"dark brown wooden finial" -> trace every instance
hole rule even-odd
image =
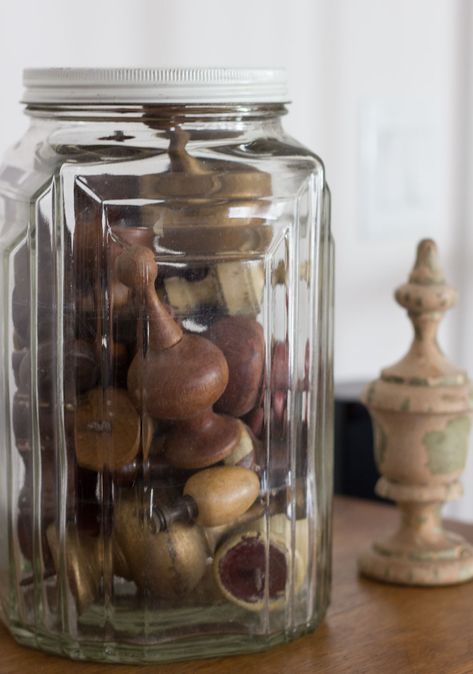
[[[262,383],[264,366],[264,336],[262,327],[254,318],[246,316],[226,316],[213,323],[207,331],[206,336],[223,351],[229,367],[229,382],[223,394],[215,406],[216,411],[238,417],[242,417],[254,408],[258,400]]]
[[[157,267],[153,252],[137,245],[124,251],[117,261],[118,274],[121,281],[133,289],[137,298],[141,298],[145,306],[149,337],[147,347],[139,349],[129,369],[127,380],[129,393],[136,406],[154,418],[172,420],[176,422],[166,437],[164,450],[169,463],[180,468],[190,469],[207,467],[223,459],[230,454],[240,439],[241,429],[236,419],[215,414],[211,407],[220,397],[228,384],[228,365],[222,351],[210,341],[198,335],[185,334],[160,301],[155,290]]]
[[[172,347],[182,339],[182,329],[172,318],[158,298],[155,289],[155,283],[158,271],[153,251],[143,246],[133,246],[125,249],[117,259],[117,272],[119,280],[134,291],[138,301],[142,302],[146,309],[146,315],[149,327],[148,346],[152,351],[160,351]]]

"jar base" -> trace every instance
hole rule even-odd
[[[418,550],[409,554],[395,554],[393,550],[388,553],[383,545],[375,543],[372,547],[360,556],[358,560],[358,568],[362,575],[376,580],[394,584],[416,586],[441,586],[459,584],[473,579],[473,547],[460,537],[455,536],[455,542],[452,546],[451,555],[444,549],[436,554],[435,550]]]
[[[111,642],[77,641],[63,637],[33,632],[22,626],[8,625],[9,630],[15,640],[22,645],[74,660],[121,664],[139,664],[160,663],[258,653],[294,640],[312,632],[324,618],[325,613],[304,625],[298,626],[290,631],[282,631],[266,635],[230,635],[208,638],[202,637],[188,638],[178,642],[164,642],[152,645],[139,645]]]

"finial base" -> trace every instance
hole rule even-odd
[[[458,480],[465,467],[473,407],[471,384],[466,374],[449,361],[440,349],[437,338],[438,327],[444,312],[455,304],[457,295],[455,290],[447,286],[440,266],[435,242],[427,239],[419,242],[416,261],[407,283],[396,290],[395,298],[406,309],[414,329],[414,338],[408,353],[394,365],[382,370],[381,377],[367,387],[363,397],[373,420],[376,462],[382,476],[376,487],[377,493],[396,502],[401,516],[398,532],[376,543],[359,560],[360,572],[381,581],[409,585],[434,586],[458,583],[473,579],[473,548],[461,538],[442,529],[441,508],[445,502],[460,497],[463,490]]]
[[[400,524],[398,530],[390,536],[374,542],[371,548],[360,556],[358,562],[360,572],[365,576],[390,583],[406,585],[435,586],[455,584],[467,581],[473,578],[473,546],[466,542],[462,537],[443,528],[441,518],[441,508],[446,499],[453,498],[461,492],[460,482],[451,483],[442,495],[437,487],[413,487],[397,485],[381,477],[376,491],[396,500],[400,511]],[[409,492],[413,500],[406,500]]]
[[[419,551],[405,555],[388,550],[383,542],[374,543],[371,549],[362,554],[359,558],[358,563],[359,570],[362,575],[387,583],[416,586],[441,586],[457,584],[473,579],[473,547],[458,536],[454,542],[452,537],[452,547],[439,553],[431,550]],[[444,532],[449,536],[453,537],[455,535],[448,532]]]

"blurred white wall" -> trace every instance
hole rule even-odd
[[[473,29],[469,0],[271,0],[198,0],[81,0],[80,4],[54,0],[3,2],[0,26],[0,82],[1,98],[0,153],[20,136],[26,124],[19,105],[22,67],[31,66],[196,65],[286,66],[293,103],[286,124],[291,133],[323,156],[333,196],[333,227],[337,245],[336,320],[336,380],[371,378],[403,354],[410,340],[410,329],[404,314],[392,299],[392,290],[405,280],[413,262],[416,241],[430,235],[438,241],[448,278],[463,292],[460,307],[449,315],[442,330],[442,344],[449,355],[473,372],[473,319],[468,311],[473,301],[473,267],[468,263],[473,246],[473,197],[469,197],[468,180],[473,178],[473,142],[469,112],[473,110],[473,88],[470,84],[473,62],[467,33]],[[450,511],[473,520],[473,462],[465,475],[466,497]]]

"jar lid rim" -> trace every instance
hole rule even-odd
[[[282,103],[288,102],[286,71],[282,68],[175,67],[121,67],[117,68],[28,68],[23,71],[24,92],[22,102],[28,104],[58,104],[77,103],[100,104],[104,103],[119,104],[209,104]]]

